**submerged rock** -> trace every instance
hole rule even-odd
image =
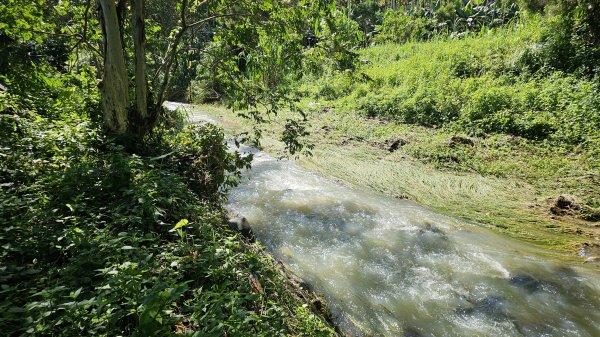
[[[443,237],[446,238],[447,238],[446,233],[438,227],[431,223],[427,222],[423,228],[419,230],[419,234],[422,235],[426,233],[427,232],[438,234]]]
[[[426,223],[424,227],[418,230],[416,238],[416,245],[426,252],[436,252],[449,250],[451,248],[451,244],[446,233],[436,226],[430,223]]]
[[[544,289],[544,283],[541,281],[529,275],[525,274],[520,274],[514,276],[510,278],[510,284],[516,286],[525,290],[532,293],[533,292],[539,291]]]
[[[584,260],[584,263],[599,263],[600,261],[600,257],[594,256],[590,257],[589,257]]]
[[[403,337],[424,337],[425,335],[421,332],[417,328],[408,326],[403,328]]]
[[[456,309],[456,314],[461,316],[480,315],[484,315],[494,320],[501,321],[513,321],[513,318],[505,311],[503,297],[491,295],[479,300],[472,300],[468,301],[473,305],[466,307],[460,307]]]

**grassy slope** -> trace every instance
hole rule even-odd
[[[549,120],[561,126],[574,115],[587,112],[573,106],[583,105],[593,92],[586,89],[592,83],[562,74],[550,74],[546,77],[513,77],[506,75],[507,69],[520,62],[519,54],[538,38],[538,30],[519,27],[484,36],[452,41],[447,40],[371,47],[361,52],[361,57],[370,61],[362,70],[373,80],[364,82],[346,74],[337,74],[305,82],[300,89],[308,97],[304,101],[311,114],[312,126],[310,140],[316,143],[314,156],[300,160],[303,165],[351,184],[370,188],[395,197],[407,197],[439,211],[472,221],[533,244],[573,256],[586,243],[595,244],[599,242],[600,226],[597,222],[581,220],[587,215],[597,216],[600,191],[599,155],[595,152],[593,130],[586,134],[587,142],[571,145],[557,137],[548,141],[537,141],[514,135],[479,132],[470,133],[473,145],[452,141],[453,136],[464,136],[468,126],[476,130],[479,125],[464,125],[470,121],[462,113],[474,104],[472,97],[483,96],[496,89],[510,96],[515,115],[524,115],[523,130],[531,130]],[[456,121],[440,126],[426,127],[405,123],[397,115],[409,117],[423,110],[443,113],[445,107],[460,115]],[[556,216],[550,213],[551,198],[561,194],[573,195],[585,211],[571,216]],[[224,109],[202,105],[203,110],[222,117],[225,127],[233,132],[248,130],[249,126]],[[528,96],[534,101],[546,100],[555,106],[531,116],[517,109],[531,108]],[[279,130],[276,124],[271,126],[264,144],[266,149],[273,152],[282,151],[276,135]],[[401,144],[395,152],[387,149],[398,139]],[[364,117],[374,110],[377,118]],[[464,68],[457,74],[457,64]],[[428,106],[419,106],[424,102],[429,102]]]
[[[373,136],[372,128],[377,129],[381,127],[378,122],[350,114],[331,111],[326,114],[319,113],[312,116],[312,134],[310,140],[317,144],[312,157],[303,157],[298,161],[304,167],[317,171],[351,185],[367,188],[398,198],[408,198],[433,209],[473,222],[558,253],[566,253],[571,256],[586,242],[594,241],[597,236],[594,228],[577,226],[567,219],[550,219],[543,209],[536,209],[536,200],[543,204],[543,198],[532,185],[521,179],[496,177],[472,172],[465,172],[442,168],[428,160],[419,160],[406,152],[407,146],[393,153],[380,147],[388,137],[384,135]],[[390,128],[394,128],[393,137],[400,135],[411,140],[410,146],[432,146],[431,139],[435,138],[439,144],[447,144],[451,134],[413,126],[388,124]],[[250,127],[245,120],[238,118],[226,108],[201,104],[198,109],[213,116],[219,117],[226,130],[233,134],[243,131],[250,131]],[[283,155],[283,145],[277,138],[277,127],[273,127],[264,136],[263,149],[271,153]],[[350,123],[355,126],[348,129]]]

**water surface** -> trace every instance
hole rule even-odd
[[[244,183],[231,191],[227,208],[248,218],[258,239],[295,272],[311,284],[328,299],[335,317],[347,334],[361,336],[535,336],[600,336],[600,281],[597,273],[581,268],[570,267],[560,261],[553,261],[527,245],[497,235],[484,229],[432,212],[409,201],[390,198],[366,191],[356,190],[302,169],[291,161],[280,161],[258,152]]]
[[[227,208],[248,218],[258,239],[278,258],[327,298],[335,318],[344,332],[354,336],[373,336],[500,337],[507,336],[546,337],[600,337],[600,274],[591,270],[570,266],[559,260],[554,260],[539,250],[471,224],[438,214],[407,200],[398,200],[367,191],[353,189],[302,169],[291,161],[275,159],[252,148],[242,148],[242,152],[254,153],[253,169],[247,172],[244,183],[231,191]],[[192,109],[191,122],[219,122],[215,119]],[[186,105],[168,102],[167,107],[191,109]]]

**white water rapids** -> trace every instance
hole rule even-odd
[[[301,168],[291,161],[275,159],[261,152],[247,148],[243,151],[255,152],[252,170],[248,171],[242,184],[230,192],[227,208],[246,217],[259,241],[327,299],[335,318],[345,333],[358,336],[433,336],[446,337],[455,336],[600,337],[600,278],[597,272],[555,260],[524,244],[495,234],[480,227],[438,214],[409,201],[394,199],[366,191],[351,188]]]

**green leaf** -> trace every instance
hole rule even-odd
[[[179,229],[188,225],[189,221],[186,219],[181,219],[173,228],[173,230],[175,230]]]
[[[76,299],[79,295],[83,289],[84,288],[79,288],[79,289],[74,292],[76,293],[72,293],[71,296],[72,298]]]

